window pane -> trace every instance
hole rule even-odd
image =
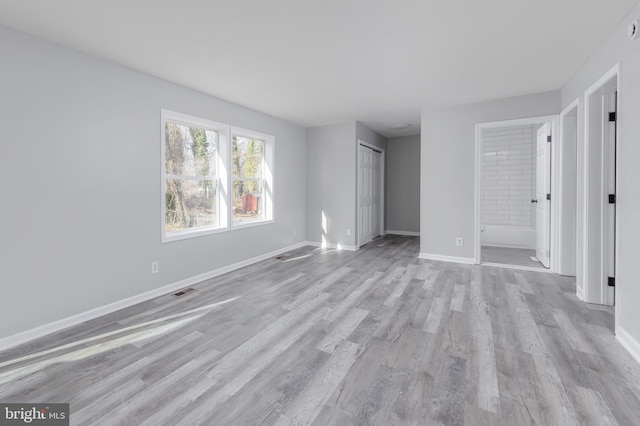
[[[243,221],[260,220],[264,219],[264,201],[262,181],[247,181],[233,180],[233,221]]]
[[[191,180],[167,179],[165,183],[166,187],[166,197],[165,201],[166,205],[165,229],[167,233],[184,230],[215,226],[217,225],[216,196],[215,180]]]
[[[262,178],[264,143],[265,141],[234,136],[233,139],[232,156],[233,160],[233,176],[240,178]]]
[[[198,176],[216,176],[215,166],[216,132],[211,130],[195,127],[191,127],[184,125],[167,121],[165,124],[165,148],[166,174],[171,175]]]

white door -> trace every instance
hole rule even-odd
[[[359,145],[358,153],[359,157],[358,196],[358,217],[359,221],[358,226],[358,241],[360,246],[366,244],[381,234],[382,186],[382,153],[363,145]]]
[[[372,231],[373,215],[372,177],[373,173],[373,150],[363,145],[359,145],[359,188],[358,192],[359,196],[359,245],[361,246],[371,241],[373,237]]]
[[[375,238],[381,235],[380,217],[381,207],[381,168],[382,166],[381,161],[382,155],[379,151],[372,150],[372,195],[372,238]]]
[[[550,211],[551,165],[551,161],[549,137],[551,137],[551,127],[549,122],[540,127],[537,133],[537,156],[536,179],[536,256],[541,263],[547,268],[549,268],[550,251]]]

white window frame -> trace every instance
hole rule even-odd
[[[228,185],[229,179],[225,161],[228,156],[229,138],[229,125],[202,118],[163,109],[161,113],[161,243],[202,236],[227,231],[229,227],[228,206]],[[166,122],[170,122],[192,127],[197,127],[217,132],[216,151],[216,175],[214,180],[216,181],[217,223],[209,227],[172,232],[166,232],[166,180],[168,176],[166,170],[165,138]]]
[[[176,241],[240,229],[274,223],[274,179],[275,137],[267,134],[237,127],[207,119],[165,109],[161,109],[161,213],[161,243]],[[218,223],[209,227],[172,232],[167,232],[165,223],[166,217],[166,180],[168,176],[166,172],[165,138],[166,126],[166,121],[192,127],[197,127],[215,131],[217,135],[216,158],[216,166],[217,190],[216,199],[218,203],[217,210]],[[263,162],[264,160],[263,177],[264,199],[263,204],[264,218],[250,221],[233,221],[233,201],[232,184],[233,180],[232,161],[232,138],[236,136],[264,141]]]
[[[233,221],[233,196],[232,191],[234,178],[232,168],[232,148],[228,149],[229,155],[228,159],[229,169],[229,182],[228,187],[230,188],[228,204],[229,207],[228,216],[231,220],[231,227],[236,229],[262,225],[274,222],[274,164],[275,138],[271,135],[237,127],[231,127],[230,136],[229,140],[231,144],[235,136],[251,139],[256,139],[264,142],[263,159],[263,176],[264,206],[264,218],[247,221]]]

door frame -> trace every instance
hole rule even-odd
[[[474,232],[475,236],[474,259],[474,264],[481,264],[481,191],[482,137],[482,130],[486,129],[537,124],[550,122],[554,140],[551,147],[551,189],[552,195],[551,212],[550,243],[550,271],[554,273],[557,263],[558,248],[557,240],[558,212],[557,203],[553,201],[553,194],[557,193],[557,181],[556,177],[562,165],[558,163],[557,154],[560,145],[557,138],[559,134],[558,129],[559,115],[548,115],[546,116],[541,116],[491,122],[477,123],[475,134],[475,204],[474,208],[475,226]]]
[[[380,207],[379,216],[380,236],[384,236],[386,234],[384,225],[385,221],[385,171],[386,167],[385,154],[385,149],[367,142],[358,138],[356,148],[357,167],[356,174],[356,230],[356,251],[361,247],[360,240],[360,222],[359,218],[360,206],[360,167],[361,167],[359,151],[361,145],[378,152],[381,154],[380,161],[380,174],[379,178],[380,182]]]
[[[578,211],[580,217],[581,255],[583,259],[581,267],[577,272],[578,282],[582,285],[583,293],[578,295],[584,302],[599,304],[615,303],[615,299],[608,302],[607,263],[607,257],[603,248],[606,229],[606,212],[605,193],[606,177],[603,173],[606,169],[603,156],[605,127],[608,122],[602,113],[597,123],[590,115],[598,113],[597,107],[601,108],[605,98],[616,90],[618,94],[616,106],[617,121],[616,154],[616,170],[619,170],[619,160],[621,156],[620,130],[621,126],[621,79],[620,64],[616,64],[590,87],[584,92],[584,127],[579,159],[580,171],[578,184],[581,197]],[[619,265],[620,243],[619,227],[615,229],[615,266]],[[615,218],[617,222],[620,208],[616,207]],[[593,163],[598,163],[597,170],[591,170]],[[616,308],[616,325],[620,311]],[[616,290],[614,298],[620,293]],[[595,201],[593,192],[597,192]]]

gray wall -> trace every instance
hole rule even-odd
[[[304,129],[264,115],[6,28],[0,26],[0,56],[2,60],[0,115],[2,122],[2,140],[0,144],[0,179],[3,183],[2,208],[0,212],[0,275],[5,293],[0,299],[0,338],[20,332],[282,248],[305,240],[306,134]],[[236,231],[161,244],[160,119],[161,107],[270,134],[275,136],[275,223]],[[150,262],[160,260],[160,273],[150,274]]]
[[[320,242],[325,241],[329,244],[340,244],[344,246],[356,246],[356,201],[354,194],[356,183],[356,170],[354,166],[356,162],[356,122],[347,122],[337,124],[311,128],[307,129],[307,171],[308,175],[307,184],[307,240],[314,242]],[[326,230],[322,226],[322,216],[323,212],[326,218]],[[350,235],[346,234],[350,229]]]
[[[356,122],[356,139],[362,140],[372,145],[377,146],[385,150],[387,146],[387,139],[383,136],[372,130],[361,123]]]
[[[387,139],[363,125],[354,121],[341,123],[316,127],[307,129],[307,239],[312,242],[325,242],[331,246],[339,244],[343,247],[354,248],[357,243],[357,173],[358,167],[357,158],[358,138],[382,148],[386,148]],[[323,227],[323,212],[326,218],[326,231]]]
[[[637,271],[635,264],[640,256],[640,220],[638,220],[640,209],[640,193],[637,188],[640,177],[640,142],[640,85],[640,41],[629,41],[626,35],[627,27],[633,19],[640,17],[640,4],[634,9],[615,29],[595,54],[578,71],[562,90],[562,107],[566,106],[576,99],[580,97],[580,110],[584,111],[584,92],[617,63],[620,63],[618,131],[617,198],[617,228],[619,261],[616,266],[616,325],[617,333],[624,329],[640,349],[640,288]]]
[[[432,111],[423,111],[421,123],[421,192],[420,213],[421,253],[433,255],[473,259],[475,243],[474,221],[475,195],[475,125],[479,123],[558,114],[560,110],[560,91],[539,94],[479,103]],[[455,243],[456,237],[463,237],[465,242],[463,247],[457,247]]]
[[[415,233],[420,233],[420,135],[388,139],[386,154],[386,229],[392,231]]]

